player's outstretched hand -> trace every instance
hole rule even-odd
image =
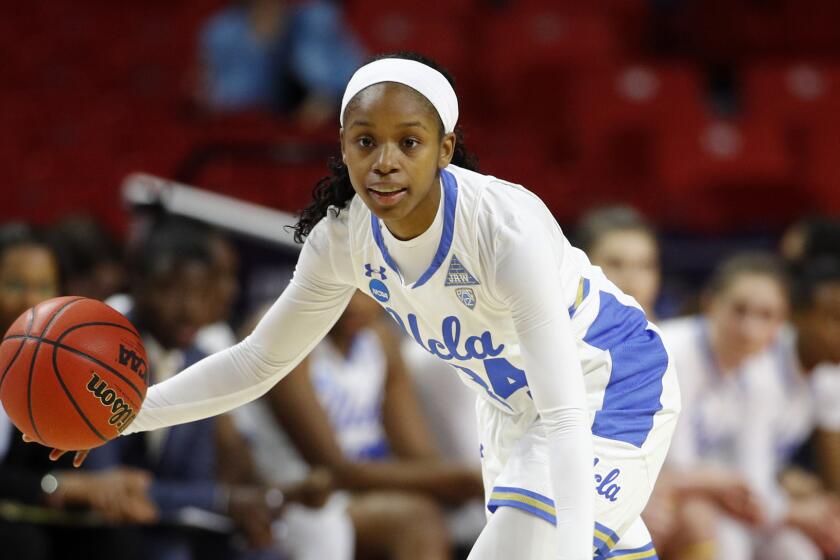
[[[73,462],[73,466],[77,468],[81,466],[88,455],[90,450],[76,450]],[[49,460],[56,461],[70,451],[66,450],[52,449],[49,455]],[[23,433],[22,437],[23,441],[29,443],[35,443],[37,441]]]

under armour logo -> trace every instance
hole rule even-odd
[[[386,273],[386,268],[383,266],[378,267],[378,270],[374,270],[371,264],[368,263],[364,265],[365,271],[365,276],[371,278],[372,278],[374,274],[378,275],[381,280],[387,280]]]

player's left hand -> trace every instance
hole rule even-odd
[[[73,466],[77,468],[81,466],[91,450],[75,450],[75,456],[73,460]],[[66,450],[52,449],[49,455],[49,459],[52,461],[56,461],[70,451]],[[35,439],[34,439],[24,434],[22,436],[23,441],[29,443],[37,443]]]
[[[296,502],[311,508],[320,508],[325,504],[334,489],[334,481],[331,473],[326,469],[319,467],[314,467],[308,477],[301,482],[283,489],[286,499],[291,502]]]

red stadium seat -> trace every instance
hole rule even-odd
[[[814,130],[810,152],[807,156],[803,170],[804,182],[815,198],[814,210],[826,215],[840,216],[840,130],[833,124],[827,124]]]
[[[833,65],[806,63],[767,63],[752,65],[744,70],[744,104],[747,114],[756,119],[762,119],[775,124],[783,130],[787,149],[796,171],[797,182],[807,189],[814,198],[815,209],[825,212],[830,208],[840,212],[840,168],[837,163],[840,159],[840,102],[840,65]]]
[[[737,229],[774,226],[779,226],[794,218],[810,204],[803,192],[796,191],[792,160],[785,148],[781,131],[770,122],[762,121],[734,122],[710,119],[700,124],[676,121],[664,131],[659,147],[660,178],[664,196],[669,202],[669,218],[675,225],[707,229],[722,228]],[[757,205],[761,205],[761,212],[754,211]]]
[[[409,4],[380,3],[376,2],[352,2],[346,8],[346,18],[361,40],[363,44],[372,54],[399,51],[415,51],[430,57],[454,72],[468,66],[469,49],[464,47],[469,43],[463,39],[468,29],[465,25],[465,20],[456,12],[445,11],[413,10],[409,8]]]
[[[830,118],[840,122],[840,65],[833,65],[802,63],[767,63],[750,65],[743,70],[744,107],[747,113],[757,118],[767,118],[779,121],[788,129],[814,128]]]
[[[593,186],[615,200],[631,200],[655,212],[659,199],[657,187],[659,181],[657,160],[663,131],[675,123],[700,123],[706,116],[700,81],[696,74],[683,66],[657,65],[628,65],[604,70],[581,73],[573,83],[572,127],[570,133],[576,141],[574,152],[579,166]]]

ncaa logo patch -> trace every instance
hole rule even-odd
[[[390,293],[388,287],[381,280],[377,279],[372,279],[369,284],[369,289],[373,297],[378,301],[384,303],[390,300]]]
[[[473,289],[469,288],[457,288],[456,291],[456,295],[462,303],[470,309],[472,309],[475,307],[477,300]]]

